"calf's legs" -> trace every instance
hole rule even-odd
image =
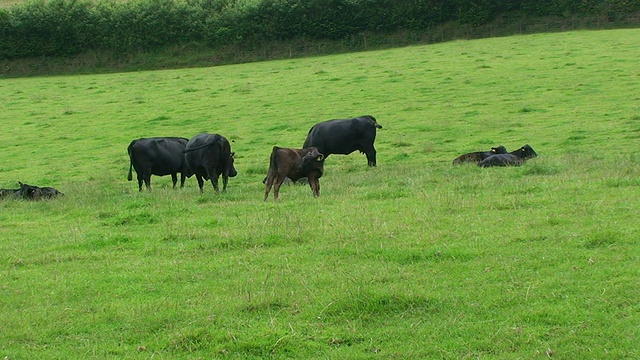
[[[320,195],[320,188],[319,179],[314,177],[309,177],[309,184],[313,193],[314,197],[319,197]]]

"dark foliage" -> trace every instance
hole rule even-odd
[[[595,16],[611,22],[640,11],[640,2],[632,0],[531,0],[517,1],[495,0],[259,0],[249,4],[236,0],[142,0],[136,1],[46,0],[34,0],[5,9],[0,9],[0,58],[11,59],[46,56],[69,56],[93,50],[101,50],[124,54],[139,51],[150,51],[170,46],[203,43],[213,47],[240,43],[248,45],[264,42],[300,38],[311,39],[346,39],[365,32],[388,33],[400,30],[428,31],[438,25],[453,21],[465,25],[480,26],[500,17],[515,17],[556,16],[560,17]]]

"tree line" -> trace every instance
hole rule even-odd
[[[597,16],[611,22],[640,11],[640,0],[364,0],[147,0],[125,1],[109,0],[103,1],[81,0],[31,0],[0,11],[0,59],[15,59],[46,56],[70,56],[93,50],[120,53],[158,50],[169,46],[195,44],[212,47],[239,44],[257,44],[267,41],[291,40],[296,38],[315,39],[342,39],[365,32],[381,34],[403,30],[428,31],[438,25],[451,22],[475,26],[480,26],[500,17],[514,18],[556,16],[561,17],[584,16]]]

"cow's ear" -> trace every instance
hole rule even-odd
[[[236,156],[235,155],[235,152],[231,152],[230,155],[232,157]]]

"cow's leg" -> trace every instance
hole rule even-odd
[[[204,181],[201,175],[197,174],[196,173],[196,178],[199,186],[200,192],[201,193],[203,193],[203,189]]]
[[[286,178],[286,176],[282,175],[278,175],[275,180],[274,189],[274,200],[277,201],[279,196],[279,191],[282,184]]]
[[[319,179],[314,177],[309,177],[309,184],[313,193],[314,197],[319,197],[320,195],[320,190]]]
[[[266,202],[268,198],[268,195],[273,185],[273,181],[274,181],[273,177],[268,174],[264,181],[263,181],[265,185],[264,200],[262,200]]]
[[[375,167],[376,165],[376,151],[372,144],[372,146],[370,147],[365,148],[365,153],[368,161],[368,165],[372,167]]]
[[[223,182],[223,192],[226,192],[226,190],[228,182],[228,176],[227,174],[223,174],[222,176]]]
[[[181,173],[180,184],[180,188],[183,188],[184,186],[184,184],[186,179],[186,175]],[[175,188],[175,183],[174,186]]]
[[[173,188],[175,188],[177,183],[177,175],[176,173],[172,173],[171,175],[173,186]]]
[[[220,192],[219,191],[219,174],[216,173],[216,170],[214,170],[210,173],[209,174],[209,178],[216,193]]]
[[[140,175],[138,175],[137,178],[139,187],[139,191],[142,191],[143,177]]]
[[[145,177],[144,180],[146,187],[149,190],[151,190],[150,179],[151,179],[151,175],[149,175]]]

